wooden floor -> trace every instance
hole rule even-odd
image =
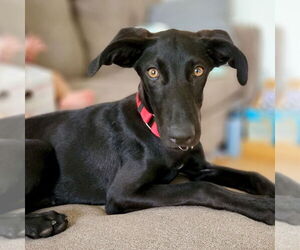
[[[269,144],[262,143],[244,142],[242,149],[241,156],[237,158],[223,157],[216,158],[214,162],[217,164],[239,169],[244,170],[256,171],[262,174],[268,178],[274,181],[274,176],[275,170],[284,174],[300,182],[300,147],[284,144],[278,144],[277,142],[276,147]]]
[[[245,142],[242,147],[241,156],[237,158],[225,157],[220,157],[213,161],[217,164],[226,166],[239,169],[241,170],[254,171],[258,172],[262,174],[268,178],[274,181],[275,177],[274,178],[275,168],[275,150],[273,146],[268,144],[260,143],[253,143]]]

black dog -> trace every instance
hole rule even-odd
[[[67,221],[65,216],[54,211],[43,213],[29,213],[40,208],[70,203],[105,204],[107,214],[124,213],[154,207],[188,205],[199,205],[236,212],[268,224],[274,224],[274,184],[257,173],[239,171],[209,164],[205,159],[200,141],[200,112],[203,96],[203,89],[209,73],[213,68],[227,63],[237,70],[238,81],[243,85],[247,82],[247,61],[243,53],[235,46],[227,33],[220,30],[203,30],[195,33],[175,30],[169,30],[157,33],[151,33],[144,29],[136,28],[125,28],[120,31],[104,51],[89,65],[89,75],[95,74],[102,65],[116,64],[122,67],[134,67],[141,79],[138,94],[130,96],[120,101],[93,106],[82,110],[57,112],[32,118],[26,121],[26,235],[33,238],[47,237],[61,232],[67,228]],[[182,184],[168,184],[180,173],[188,177],[192,181]],[[226,186],[244,191],[250,194],[231,191],[221,186]]]

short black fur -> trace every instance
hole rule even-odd
[[[102,65],[116,64],[125,67],[134,67],[141,79],[139,94],[142,101],[149,111],[154,112],[161,138],[155,137],[143,122],[137,110],[134,94],[117,102],[101,104],[75,111],[62,111],[31,118],[26,121],[26,199],[26,235],[33,238],[47,237],[63,231],[67,225],[66,218],[59,214],[52,212],[50,217],[54,222],[49,224],[49,213],[30,213],[40,208],[63,204],[78,203],[99,205],[104,204],[108,214],[124,213],[152,207],[187,205],[199,205],[236,212],[256,220],[269,224],[274,224],[274,184],[257,173],[240,171],[210,164],[206,161],[200,142],[200,113],[203,97],[203,89],[209,73],[213,68],[227,63],[237,70],[237,77],[241,85],[246,84],[248,67],[246,57],[234,44],[226,32],[219,30],[207,30],[194,33],[185,31],[169,30],[157,33],[151,33],[146,30],[137,28],[127,28],[121,30],[104,51],[91,63],[88,71],[89,75],[94,75]],[[190,182],[179,184],[169,184],[179,173],[189,178]],[[150,68],[156,68],[160,74],[155,80],[146,73]],[[195,67],[202,67],[203,75],[195,76],[194,71]],[[228,190],[226,186],[247,192],[241,193]],[[183,152],[179,147],[189,149]]]

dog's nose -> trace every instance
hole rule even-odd
[[[189,125],[185,125],[184,127],[174,126],[173,125],[170,129],[169,136],[171,142],[177,144],[175,145],[183,146],[187,146],[192,142],[194,137],[195,137],[195,129],[193,126]]]

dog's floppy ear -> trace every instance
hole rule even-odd
[[[205,30],[197,32],[197,34],[205,45],[208,54],[211,58],[213,60],[214,66],[218,67],[219,66],[228,63],[229,65],[237,70],[237,79],[241,85],[246,85],[248,78],[248,65],[246,57],[233,43],[228,33],[222,30]]]
[[[92,76],[99,70],[102,65],[109,65],[114,64],[118,65],[122,67],[132,67],[141,55],[143,51],[149,43],[155,40],[152,33],[145,29],[141,28],[135,28],[131,27],[121,29],[108,46],[104,49],[102,53],[91,62],[88,68],[88,75]]]

